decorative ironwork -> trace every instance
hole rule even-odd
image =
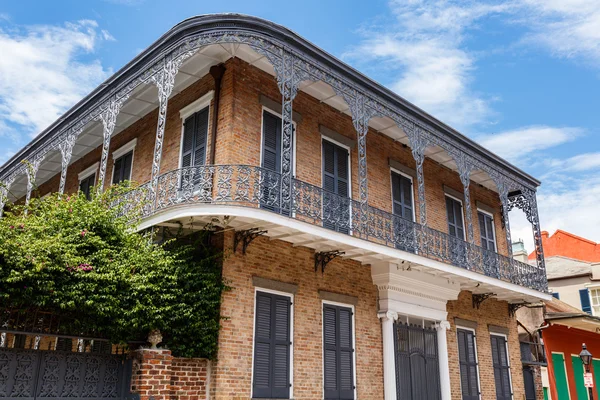
[[[4,206],[5,206],[8,200],[8,196],[10,189],[10,188],[16,177],[16,175],[10,175],[5,181],[0,184],[0,217],[2,217],[3,213]]]
[[[254,228],[246,230],[235,231],[234,240],[234,252],[236,252],[239,243],[242,243],[242,254],[246,254],[246,250],[249,245],[253,240],[259,236],[266,234],[268,232],[265,230],[260,230],[257,228]]]
[[[96,118],[97,120],[101,120],[103,125],[103,137],[102,154],[101,156],[97,190],[100,192],[103,189],[108,160],[108,155],[111,137],[114,131],[116,124],[116,120],[123,104],[129,96],[129,93],[125,96],[121,97],[113,97],[103,106],[103,110]]]
[[[324,273],[325,269],[329,262],[338,257],[346,253],[342,251],[336,250],[334,251],[320,252],[316,252],[314,256],[315,264],[315,272],[317,272],[320,268],[322,273]]]
[[[26,167],[27,177],[27,188],[25,204],[29,203],[35,182],[36,176],[40,166],[45,156],[39,156],[35,158],[31,163],[27,163]]]
[[[61,172],[59,188],[59,193],[63,194],[65,189],[66,179],[67,170],[72,156],[72,151],[75,144],[76,140],[79,135],[84,130],[81,127],[80,129],[72,131],[64,135],[63,139],[59,145],[59,149],[61,153]]]
[[[123,355],[110,354],[80,353],[65,351],[55,351],[29,350],[6,348],[0,348],[0,399],[5,398],[17,399],[22,398],[34,400],[52,398],[72,398],[76,399],[89,398],[100,400],[120,400],[138,398],[140,397],[129,392],[131,373],[131,360],[127,360]]]
[[[446,263],[509,282],[543,291],[547,290],[546,272],[537,266],[523,263],[455,237],[371,206],[367,207],[366,216],[368,223],[366,227],[362,222],[365,217],[360,202],[330,192],[296,179],[292,179],[292,191],[291,218],[323,227]],[[181,168],[161,174],[158,178],[156,208],[139,206],[151,201],[148,197],[148,183],[125,194],[118,205],[124,211],[141,207],[143,219],[166,209],[187,204],[202,204],[231,205],[262,209],[281,214],[281,174],[259,167],[243,165],[210,165]]]
[[[527,304],[527,303],[522,302],[524,303],[509,303],[508,306],[508,311],[510,316],[513,317],[517,314],[516,313],[519,309]]]
[[[473,294],[472,297],[472,304],[473,308],[478,309],[480,308],[480,306],[483,302],[491,297],[495,296],[495,294],[493,293],[483,293],[481,294]]]

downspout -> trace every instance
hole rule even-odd
[[[210,162],[206,164],[215,164],[216,146],[217,127],[218,121],[218,114],[220,99],[220,95],[222,78],[224,74],[226,69],[223,64],[219,64],[211,67],[209,71],[214,80],[215,84],[214,109],[212,114],[211,135],[211,143]]]

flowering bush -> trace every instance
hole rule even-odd
[[[12,205],[0,220],[0,308],[40,309],[74,320],[88,331],[110,338],[115,342],[143,340],[152,329],[159,329],[164,335],[164,343],[179,357],[211,357],[215,355],[219,324],[219,310],[221,294],[225,288],[220,273],[221,255],[202,236],[193,241],[170,241],[163,244],[153,244],[149,236],[135,232],[136,209],[125,215],[117,204],[124,187],[116,186],[88,200],[82,195],[51,195],[43,199],[32,199],[28,207]]]

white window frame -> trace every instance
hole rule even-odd
[[[252,348],[251,371],[251,377],[250,388],[251,394],[250,398],[253,398],[254,370],[255,333],[256,331],[256,305],[257,293],[260,292],[289,297],[290,299],[290,342],[291,340],[290,349],[290,357],[289,361],[290,365],[290,373],[289,378],[290,386],[289,399],[293,399],[294,381],[293,383],[294,371],[294,347],[295,343],[294,336],[294,294],[260,287],[256,286],[254,292],[254,308],[252,338]]]
[[[260,141],[260,163],[259,167],[262,168],[263,162],[264,153],[263,149],[264,131],[264,113],[265,111],[269,113],[282,119],[283,121],[283,116],[279,113],[263,105],[261,109],[261,118]],[[292,121],[292,125],[294,131],[292,135],[292,175],[294,179],[296,176],[296,163],[297,161],[296,152],[297,137],[298,133],[296,121]],[[283,154],[283,140],[281,140],[281,154]],[[276,171],[281,175],[282,171]],[[283,137],[283,131],[282,134]]]
[[[514,393],[512,379],[512,368],[510,360],[510,355],[508,345],[508,335],[502,333],[492,332],[491,331],[490,336],[493,336],[500,337],[504,338],[505,349],[507,358],[507,363],[509,375],[509,384],[511,395],[511,399],[514,399]],[[493,359],[492,362],[493,364]]]
[[[137,138],[134,139],[112,152],[113,164],[111,183],[111,185],[114,180],[115,168],[114,169],[115,161],[128,153],[132,151],[132,155],[131,168],[129,174],[127,181],[131,181],[131,177],[133,173],[134,165],[135,152],[135,148],[137,144]]]
[[[595,312],[593,298],[592,294],[592,290],[596,290],[600,291],[600,285],[584,285],[586,286],[584,287],[588,289],[588,295],[591,309],[593,317],[594,316],[598,316],[598,313]],[[600,307],[600,302],[598,305],[599,309]],[[600,298],[600,293],[599,296]]]
[[[356,369],[356,324],[355,319],[356,313],[354,304],[350,304],[332,301],[322,299],[321,304],[321,346],[322,368],[322,395],[324,399],[325,386],[324,373],[325,370],[324,359],[324,309],[323,305],[328,304],[340,307],[348,308],[352,310],[352,338],[353,354],[352,358],[353,366],[353,373],[354,399],[357,400],[357,392]]]
[[[496,252],[498,251],[497,246],[497,242],[496,231],[494,214],[480,208],[477,208],[477,213],[481,212],[481,213],[486,215],[490,217],[492,220],[492,232],[494,244],[494,252],[498,253]],[[480,241],[481,239],[481,231],[480,233]],[[479,224],[479,221],[476,222]]]
[[[462,200],[445,192],[444,194],[445,196],[457,201],[461,204],[461,217],[463,224],[463,241],[466,241],[466,232],[468,228],[466,225],[465,221],[464,212],[464,204]],[[447,213],[447,208],[446,210],[446,215]],[[448,226],[448,220],[447,222],[446,226],[447,224]],[[447,215],[446,218],[447,220]]]
[[[79,185],[81,185],[81,182],[93,174],[96,174],[96,178],[94,179],[96,182],[97,178],[97,174],[99,167],[99,162],[96,162],[89,167],[82,171],[78,174]]]
[[[480,373],[478,353],[477,336],[476,330],[472,328],[460,325],[456,325],[456,329],[458,333],[458,329],[465,330],[473,332],[473,336],[475,356],[476,368],[478,388],[478,396],[480,400],[482,395],[482,390],[480,378]],[[460,377],[460,370],[459,372],[459,378],[461,391],[460,393],[462,398],[462,377]],[[457,353],[460,358],[460,352],[458,340],[457,341]]]
[[[414,180],[412,176],[396,169],[390,166],[390,186],[391,190],[390,192],[392,204],[392,210],[391,214],[393,214],[393,204],[394,200],[393,195],[393,180],[392,173],[400,175],[410,180],[411,184],[411,191],[412,213],[412,222],[415,223],[416,221],[415,199],[414,184]]]
[[[211,105],[214,95],[214,90],[211,90],[196,100],[186,106],[179,111],[181,122],[180,147],[178,169],[182,169],[182,162],[183,144],[185,129],[185,120],[193,114],[202,110],[208,106],[207,138],[205,148],[205,161],[207,155],[211,129]],[[215,145],[211,142],[211,147]],[[214,160],[210,161],[214,164]]]

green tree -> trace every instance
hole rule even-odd
[[[216,353],[218,332],[220,324],[219,310],[222,291],[226,289],[221,276],[222,254],[209,245],[205,234],[186,241],[173,240],[160,244],[151,243],[150,236],[138,233],[133,222],[137,219],[138,209],[126,211],[119,201],[127,188],[123,186],[114,186],[88,200],[82,195],[51,195],[43,199],[32,199],[28,206],[12,205],[0,220],[0,307],[26,311],[35,309],[59,315],[83,332],[89,332],[109,338],[115,343],[144,339],[150,330],[159,329],[164,335],[163,343],[179,357],[213,357]]]

